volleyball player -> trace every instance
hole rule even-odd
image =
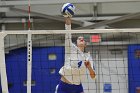
[[[88,72],[85,70],[88,70],[90,74],[90,76],[93,80],[94,79],[96,75],[95,76],[95,72],[93,68],[93,61],[90,55],[90,53],[85,53],[86,41],[85,43],[84,37],[80,36],[77,39],[76,44],[72,43],[71,36],[70,32],[69,34],[68,32],[65,36],[65,62],[64,66],[60,69],[59,74],[61,75],[61,79],[59,83],[56,87],[56,92],[54,93],[84,93],[82,84],[81,83],[85,80],[86,76],[86,72]],[[65,17],[65,29],[67,30],[71,30],[71,18],[69,17]]]

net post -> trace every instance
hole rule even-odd
[[[32,35],[30,29],[30,23],[31,25],[30,20],[31,19],[30,16],[31,7],[30,4],[30,0],[28,0],[28,18],[29,16],[28,23],[28,32],[30,32],[26,35],[28,36],[27,41],[27,93],[31,93],[31,83],[32,79],[31,81],[32,77],[32,75],[31,77],[32,73],[32,39],[31,41]]]
[[[1,33],[0,34],[0,74],[1,78],[0,76],[1,81],[2,93],[9,93],[8,88],[8,84],[7,77],[6,68],[5,59],[4,46],[4,39],[5,35]]]
[[[28,37],[27,40],[28,38],[27,43],[27,93],[31,93],[31,79],[32,75],[31,77],[32,73],[32,39],[31,41],[32,34],[30,33],[28,33]]]

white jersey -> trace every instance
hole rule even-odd
[[[66,33],[65,40],[65,62],[64,66],[60,69],[59,74],[64,76],[67,80],[73,84],[78,85],[83,81],[85,80],[86,76],[86,72],[87,68],[85,67],[84,62],[85,60],[89,60],[91,63],[92,68],[93,66],[93,61],[90,55],[90,53],[84,53],[81,51],[80,51],[78,47],[72,43],[71,36],[71,35],[69,32],[67,35]],[[69,30],[71,29],[71,25],[65,25],[66,29]]]

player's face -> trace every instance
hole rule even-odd
[[[77,38],[77,46],[80,47],[85,47],[86,45],[86,41],[85,43],[84,37],[81,36]]]

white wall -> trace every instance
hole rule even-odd
[[[103,87],[105,83],[110,83],[112,86],[112,93],[128,93],[128,72],[127,55],[127,50],[123,50],[123,53],[121,54],[111,54],[110,50],[109,52],[110,47],[108,46],[109,47],[100,48],[100,50],[96,52],[99,52],[97,53],[96,53],[96,57],[94,58],[96,66],[96,71],[97,75],[96,80],[93,80],[89,79],[89,82],[84,83],[84,85],[85,93],[104,93],[103,89],[104,89]],[[92,54],[95,56],[95,53]]]

